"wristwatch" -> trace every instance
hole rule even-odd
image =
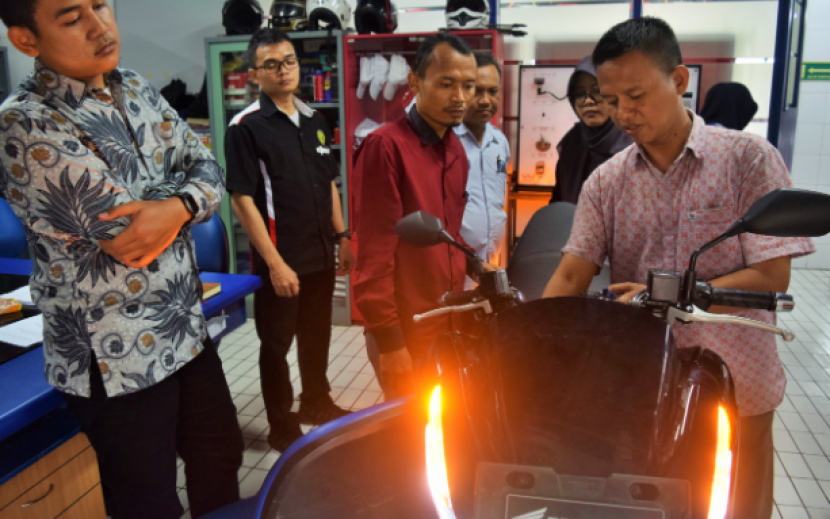
[[[345,230],[345,231],[338,233],[335,234],[335,239],[338,240],[345,238],[350,241],[352,236],[350,231],[349,230]]]
[[[186,194],[179,194],[173,195],[180,199],[184,205],[186,209],[190,214],[190,219],[192,220],[198,212],[198,207],[196,202],[192,195],[184,193]]]

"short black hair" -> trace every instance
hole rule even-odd
[[[0,0],[0,19],[7,28],[18,27],[23,27],[29,29],[36,35],[38,35],[35,19],[35,15],[37,4],[37,0]]]
[[[258,48],[285,42],[293,43],[288,35],[281,30],[272,28],[261,28],[252,34],[246,53],[246,59],[250,68],[256,67],[256,54]],[[6,0],[0,0],[1,2]]]
[[[415,72],[420,78],[424,78],[428,67],[433,62],[433,53],[436,47],[441,44],[448,44],[456,51],[465,56],[469,56],[474,54],[469,45],[462,39],[458,36],[447,32],[443,32],[428,37],[420,46],[417,52],[415,63]]]
[[[491,65],[495,67],[499,75],[500,81],[502,78],[502,71],[497,59],[491,54],[487,53],[482,53],[476,52],[475,56],[477,68],[487,67]]]
[[[638,51],[652,59],[658,67],[668,74],[672,72],[676,67],[682,64],[682,58],[680,48],[674,32],[668,24],[661,19],[653,17],[644,17],[625,21],[614,26],[602,36],[592,54],[593,62],[596,68],[608,61],[614,60],[634,51]]]

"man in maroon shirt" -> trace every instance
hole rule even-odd
[[[464,290],[465,258],[461,252],[444,245],[418,249],[399,240],[395,233],[395,225],[402,217],[421,209],[441,219],[450,235],[461,242],[460,229],[466,201],[465,189],[469,165],[463,146],[451,128],[462,123],[468,101],[474,93],[477,71],[475,58],[469,46],[457,36],[446,33],[430,37],[419,48],[413,72],[408,77],[409,86],[416,95],[416,106],[403,118],[388,124],[369,135],[358,150],[355,158],[357,216],[355,229],[359,240],[355,290],[356,304],[366,320],[367,347],[387,399],[412,391],[412,359],[417,364],[435,338],[450,329],[449,318],[436,318],[416,326],[412,320],[413,315],[435,308],[441,295],[448,291]]]

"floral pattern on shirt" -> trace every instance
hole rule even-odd
[[[601,265],[607,256],[611,263],[611,283],[633,282],[645,284],[650,268],[683,272],[696,249],[725,231],[762,196],[778,188],[792,185],[787,169],[777,150],[765,139],[748,133],[705,126],[701,118],[694,116],[693,128],[683,151],[665,174],[652,165],[641,148],[635,145],[630,146],[596,169],[583,185],[569,242],[563,251]],[[787,379],[778,355],[775,336],[767,332],[735,325],[695,323],[687,325],[675,323],[672,328],[677,347],[699,346],[715,351],[727,363],[735,382],[740,416],[759,415],[775,409],[782,401]],[[703,280],[711,280],[767,260],[787,256],[796,257],[815,251],[810,239],[777,238],[752,234],[744,234],[729,239],[701,255],[697,265],[698,277]],[[743,310],[736,315],[775,324],[774,313],[756,310]]]
[[[127,217],[110,222],[101,221],[97,215],[113,207],[137,200],[160,200],[187,193],[199,206],[191,223],[206,221],[218,207],[225,192],[224,175],[208,150],[151,85],[132,71],[116,69],[106,76],[106,89],[97,89],[51,71],[37,61],[34,72],[0,105],[0,191],[24,224],[33,261],[30,283],[33,298],[43,313],[45,372],[48,382],[63,392],[84,396],[90,395],[89,372],[92,360],[97,361],[109,397],[134,392],[160,382],[199,354],[207,334],[201,309],[200,288],[189,227],[185,226],[171,245],[146,268],[128,268],[101,250],[99,240],[113,239],[130,224]]]

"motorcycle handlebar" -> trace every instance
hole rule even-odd
[[[443,295],[440,301],[441,304],[445,306],[459,306],[468,304],[474,301],[478,295],[478,291],[474,289],[474,290],[455,292],[448,292]]]
[[[757,309],[771,311],[791,311],[794,307],[793,298],[786,294],[780,294],[772,292],[758,292],[730,289],[712,288],[711,304],[734,307],[752,309]]]

